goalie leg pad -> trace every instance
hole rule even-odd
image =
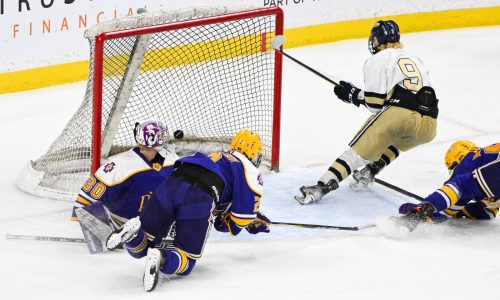
[[[108,220],[108,216],[101,201],[93,203],[93,205],[75,209],[75,213],[77,216],[86,242],[89,248],[90,253],[94,254],[107,251],[106,242],[107,238],[113,231],[113,230]]]

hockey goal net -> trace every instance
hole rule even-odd
[[[188,9],[184,11],[144,13],[99,24],[87,30],[85,34],[90,43],[90,65],[88,83],[83,103],[45,154],[35,161],[31,161],[20,174],[17,183],[19,188],[31,194],[56,199],[73,200],[83,182],[110,156],[129,149],[135,145],[132,130],[134,122],[144,119],[157,118],[164,121],[169,129],[169,136],[176,145],[178,155],[185,155],[198,151],[207,152],[227,149],[232,136],[240,129],[256,130],[261,136],[264,144],[263,161],[268,168],[277,169],[279,161],[279,148],[281,77],[281,56],[270,48],[271,39],[283,33],[283,13],[278,7],[246,10],[217,7]],[[183,130],[185,137],[181,140],[173,140],[172,133],[177,129]]]

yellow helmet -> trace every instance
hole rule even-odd
[[[453,170],[470,151],[477,147],[475,143],[467,140],[460,140],[453,143],[448,149],[445,155],[445,163],[448,170]]]
[[[258,133],[247,130],[240,130],[233,139],[231,143],[231,150],[237,151],[243,154],[257,167],[260,165],[262,154],[263,145]]]

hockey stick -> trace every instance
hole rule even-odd
[[[302,228],[315,229],[322,229],[337,230],[354,231],[358,231],[367,228],[375,227],[377,225],[373,224],[369,224],[361,226],[351,227],[334,226],[330,225],[305,224],[301,223],[276,222],[271,222],[272,225],[290,226]]]
[[[48,236],[26,235],[20,235],[6,233],[6,239],[9,240],[27,240],[48,241],[60,242],[77,243],[86,243],[86,241],[82,238],[76,238],[60,237]]]
[[[415,199],[419,201],[423,201],[425,199],[422,197],[417,195],[398,187],[377,178],[374,178],[375,182],[381,185],[400,193],[407,196]]]
[[[282,50],[280,48],[284,43],[286,39],[281,35],[277,35],[271,43],[271,47],[276,51],[300,65],[329,82],[337,86],[341,86],[339,84],[314,69],[303,63],[286,53]],[[413,198],[420,201],[424,201],[424,198],[407,191],[377,178],[376,177],[374,181],[384,186],[394,190],[400,193]]]
[[[305,64],[286,53],[282,50],[279,48],[284,44],[285,40],[285,36],[279,35],[275,37],[271,43],[271,47],[277,52],[292,60],[293,61],[298,64],[324,79],[329,82],[337,86],[341,86],[339,84],[326,76]]]

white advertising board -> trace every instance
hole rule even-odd
[[[209,1],[191,0],[28,0],[0,0],[0,73],[4,73],[72,62],[89,59],[88,43],[83,36],[84,30],[95,24],[110,19],[134,14],[138,8],[145,7],[149,10],[172,10],[195,6],[215,6],[219,5],[234,6],[252,6],[256,7],[279,6],[285,11],[285,28],[294,28],[340,21],[419,12],[494,6],[500,6],[500,0],[381,0],[215,0]]]

